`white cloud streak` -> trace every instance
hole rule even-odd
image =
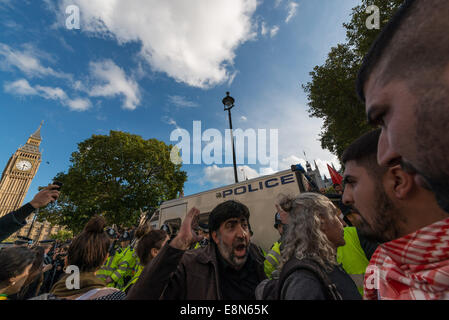
[[[167,116],[163,116],[165,117],[162,117],[162,121],[167,124],[175,126],[176,128],[180,128],[179,127],[177,123],[173,118]]]
[[[125,72],[111,60],[103,60],[105,61],[93,62],[90,63],[90,75],[98,84],[93,85],[88,92],[91,97],[113,97],[119,95],[124,95],[124,102],[122,106],[124,109],[133,110],[140,104],[140,92],[138,84],[132,79],[126,76]]]
[[[219,186],[226,185],[234,183],[234,169],[232,166],[224,167],[218,167],[217,165],[213,165],[207,167],[203,169],[204,177],[205,181],[211,182],[214,186]],[[248,166],[244,165],[245,166],[237,166],[237,174],[239,181],[243,181],[247,179],[252,179],[258,177],[259,173],[255,170]]]
[[[262,36],[266,36],[268,33],[272,39],[278,32],[280,28],[278,25],[274,25],[273,27],[269,27],[265,22],[264,20],[261,24],[261,28],[260,32]]]
[[[25,74],[30,77],[37,77],[41,78],[43,77],[50,76],[60,78],[72,79],[70,75],[60,72],[56,71],[49,67],[44,67],[41,62],[39,58],[36,54],[37,50],[34,50],[32,46],[27,45],[24,51],[16,50],[5,44],[0,43],[0,56],[2,58],[0,62],[0,68],[4,70],[8,70],[12,68],[17,68]]]
[[[299,6],[298,3],[292,1],[290,2],[289,2],[287,6],[288,8],[288,12],[287,16],[285,20],[285,23],[289,23],[294,16],[296,15],[298,6]]]
[[[190,101],[185,97],[176,95],[171,96],[170,94],[168,97],[168,102],[173,105],[180,108],[192,108],[200,106],[197,103]]]
[[[7,83],[4,84],[4,91],[8,93],[20,96],[39,96],[44,98],[48,100],[52,100],[59,101],[61,104],[70,108],[70,110],[77,111],[84,111],[88,109],[91,105],[90,99],[81,98],[77,98],[73,99],[69,98],[65,91],[58,87],[57,88],[37,85],[33,87],[29,83],[26,79],[21,79],[16,81]]]
[[[270,37],[273,38],[278,32],[280,28],[280,27],[276,25],[274,26],[270,29]]]

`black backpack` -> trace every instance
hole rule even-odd
[[[301,269],[310,271],[319,279],[325,291],[327,300],[343,300],[335,285],[329,278],[326,273],[322,271],[320,266],[314,261],[310,259],[304,259],[300,260],[296,258],[291,258],[284,266],[278,279],[265,280],[260,284],[256,290],[256,297],[260,300],[280,300],[282,287],[286,279],[294,272]]]

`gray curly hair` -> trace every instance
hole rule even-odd
[[[317,193],[303,193],[296,197],[284,196],[280,199],[279,204],[289,215],[289,222],[284,242],[279,269],[294,256],[300,260],[306,258],[314,260],[329,273],[337,264],[336,255],[336,250],[327,237],[321,230],[321,218],[327,219],[334,215],[337,209],[327,197]]]

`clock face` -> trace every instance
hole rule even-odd
[[[16,168],[19,170],[24,171],[28,171],[32,168],[32,164],[29,161],[25,160],[21,160],[16,164]]]

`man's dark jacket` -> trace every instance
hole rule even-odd
[[[19,230],[26,225],[25,218],[35,210],[29,203],[28,203],[15,211],[11,212],[0,218],[0,242],[4,240],[10,236],[10,235]]]
[[[218,273],[218,264],[215,247],[215,244],[210,243],[207,247],[199,249],[186,251],[173,248],[168,243],[164,246],[156,257],[144,269],[139,279],[127,295],[127,299],[139,299],[154,300],[158,299],[175,300],[221,300],[222,298]],[[257,275],[262,282],[266,277],[263,268],[263,264],[264,258],[258,249],[254,244],[250,244],[249,249],[249,253],[257,265]]]

